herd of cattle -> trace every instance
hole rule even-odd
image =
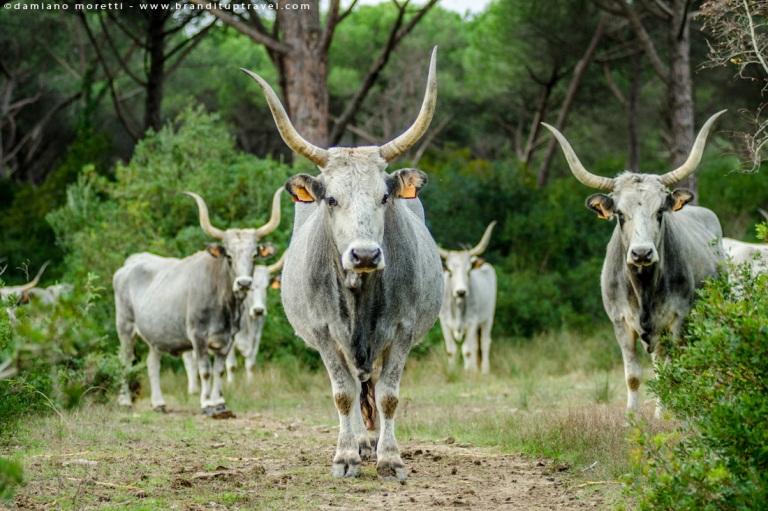
[[[131,254],[113,276],[120,357],[127,371],[133,364],[135,338],[142,338],[149,347],[147,362],[153,409],[164,410],[165,402],[160,387],[161,352],[183,356],[190,393],[199,393],[202,412],[213,417],[231,416],[222,393],[224,372],[232,382],[237,350],[244,356],[247,375],[252,373],[267,312],[267,292],[281,268],[280,289],[284,313],[298,336],[319,353],[329,375],[341,427],[331,469],[335,476],[358,476],[362,460],[375,455],[380,477],[407,477],[394,432],[400,382],[408,353],[439,318],[450,363],[456,364],[460,343],[465,369],[489,373],[491,338],[496,298],[496,273],[482,258],[496,222],[489,225],[476,246],[463,250],[439,249],[426,226],[419,191],[428,183],[425,173],[412,167],[387,173],[386,166],[413,146],[427,132],[437,100],[436,49],[432,53],[424,98],[416,121],[401,135],[381,146],[319,148],[303,138],[294,127],[273,89],[260,76],[244,70],[262,89],[282,139],[294,151],[316,164],[321,175],[296,174],[274,193],[269,222],[256,229],[221,229],[212,225],[205,201],[197,193],[185,192],[196,202],[201,229],[216,242],[185,258],[167,258],[148,253]],[[689,205],[693,193],[672,187],[695,171],[701,160],[708,134],[721,111],[705,122],[686,161],[678,168],[661,175],[625,172],[614,178],[596,176],[584,168],[563,133],[545,124],[558,141],[573,175],[586,186],[605,192],[589,196],[585,204],[601,218],[618,220],[606,252],[601,279],[602,299],[622,352],[630,410],[637,410],[640,373],[636,350],[638,340],[655,361],[664,355],[659,338],[665,331],[678,338],[698,287],[717,272],[728,255],[736,263],[748,262],[756,272],[768,272],[768,246],[723,239],[718,218],[707,208]],[[295,218],[289,246],[274,265],[256,264],[275,252],[261,241],[280,225],[280,199],[284,189],[295,201]],[[28,285],[0,288],[0,296],[53,302],[72,286],[36,287],[44,267]],[[119,394],[119,404],[130,407],[133,398],[126,380]]]

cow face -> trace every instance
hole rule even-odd
[[[271,276],[268,267],[263,265],[258,265],[254,267],[253,276],[253,281],[251,289],[250,302],[248,312],[251,319],[258,319],[266,316],[267,306],[267,291],[271,282]]]
[[[467,251],[449,251],[444,258],[444,269],[447,279],[447,284],[454,299],[464,299],[468,297],[470,293],[469,279],[471,270],[478,268],[484,264],[484,260],[478,256],[472,255]]]
[[[259,238],[256,234],[254,229],[226,229],[220,244],[209,245],[208,252],[215,257],[223,258],[227,265],[232,281],[232,291],[241,296],[250,290],[252,286],[255,260],[260,257],[264,247],[259,244]]]
[[[601,219],[611,219],[616,217],[620,229],[623,246],[627,247],[626,264],[639,268],[655,264],[659,259],[658,248],[661,243],[665,219],[667,215],[679,210],[693,199],[693,193],[684,189],[677,189],[670,192],[657,175],[626,173],[616,178],[614,189],[610,195],[596,194],[589,197],[586,202],[587,207],[595,211]]]
[[[393,206],[395,199],[414,199],[427,180],[426,174],[416,169],[405,169],[389,174],[385,173],[386,162],[381,156],[378,147],[332,148],[328,150],[329,158],[328,163],[317,178],[304,174],[291,177],[286,184],[286,189],[298,202],[317,202],[324,210],[325,219],[341,259],[343,270],[361,273],[382,270],[386,264],[382,246],[384,236],[385,216],[387,209]]]

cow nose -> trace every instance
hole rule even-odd
[[[463,289],[457,289],[455,292],[456,296],[460,298],[462,298],[466,296],[467,294],[467,290]]]
[[[250,277],[238,277],[235,282],[238,288],[243,289],[250,289],[250,288],[252,284],[252,278]]]
[[[631,258],[634,263],[647,263],[651,261],[653,253],[653,248],[649,247],[635,247],[631,249]]]
[[[382,253],[380,248],[356,248],[351,250],[350,256],[355,267],[362,268],[373,268],[377,266],[381,260]]]
[[[252,307],[251,312],[252,316],[257,317],[262,316],[265,312],[263,307]]]

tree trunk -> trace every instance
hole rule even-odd
[[[147,52],[149,60],[149,70],[147,76],[145,105],[144,130],[152,129],[157,132],[162,128],[162,110],[163,88],[165,77],[165,46],[166,42],[165,25],[167,18],[165,13],[159,12],[154,12],[147,15]]]
[[[327,55],[321,46],[322,33],[318,0],[306,2],[311,5],[311,10],[292,10],[284,9],[278,10],[278,20],[282,36],[280,40],[290,47],[290,51],[278,57],[285,105],[291,120],[304,138],[321,147],[327,147],[328,141],[329,98],[327,86]]]
[[[604,33],[605,21],[605,17],[601,16],[595,29],[594,33],[590,42],[582,57],[575,66],[574,71],[567,90],[565,98],[561,106],[555,126],[558,130],[563,131],[566,121],[587,68],[593,58],[598,45]],[[537,184],[540,188],[546,185],[550,176],[549,172],[553,158],[558,146],[556,139],[553,136],[547,146],[545,155],[538,174]]]
[[[690,65],[690,23],[688,19],[688,0],[675,0],[673,5],[674,15],[671,19],[669,29],[670,69],[670,79],[668,84],[669,117],[670,141],[670,159],[673,167],[678,166],[686,160],[694,141],[694,119],[693,88]],[[696,194],[696,174],[694,173],[688,179],[681,182],[679,186],[688,188]]]
[[[641,79],[642,67],[641,63],[642,55],[638,54],[633,56],[630,65],[630,82],[626,105],[627,119],[628,154],[627,165],[627,170],[634,172],[640,172],[639,161],[640,157],[639,152],[638,129],[637,125],[638,119],[638,107]]]

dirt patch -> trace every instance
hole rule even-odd
[[[406,482],[380,480],[376,474],[375,461],[365,462],[358,479],[334,479],[329,475],[336,439],[336,427],[294,420],[283,421],[268,413],[241,414],[238,418],[220,422],[195,414],[120,413],[106,407],[82,414],[62,432],[50,432],[38,441],[50,442],[44,453],[24,456],[26,482],[13,501],[16,509],[98,509],[108,506],[124,509],[177,507],[183,509],[243,509],[284,507],[287,503],[294,509],[388,509],[404,506],[408,509],[468,508],[473,509],[579,509],[600,507],[603,497],[591,487],[578,489],[569,479],[569,467],[516,455],[507,455],[461,443],[450,437],[437,443],[401,441],[402,457],[409,475]]]

